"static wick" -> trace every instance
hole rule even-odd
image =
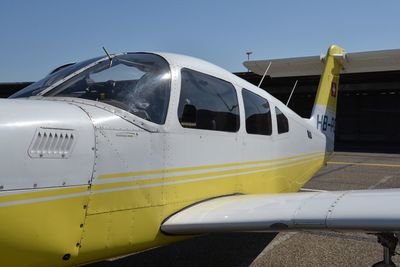
[[[266,71],[265,71],[263,76],[258,86],[260,88],[261,85],[270,67],[272,63],[273,62],[269,62],[269,64],[267,68],[266,67]]]

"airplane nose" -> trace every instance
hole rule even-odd
[[[94,156],[94,135],[93,124],[85,112],[78,107],[66,103],[55,101],[16,99],[0,99],[0,219],[0,260],[1,266],[55,266],[64,265],[78,255],[80,242],[82,234],[85,215],[85,206],[88,200],[88,181],[92,175]]]

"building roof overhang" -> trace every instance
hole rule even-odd
[[[268,71],[267,75],[271,77],[285,77],[304,76],[321,75],[323,67],[323,56],[310,56],[306,57],[301,57],[289,58],[275,59],[255,60],[243,62],[243,65],[251,71],[262,76],[263,75],[271,62],[271,65]],[[344,60],[342,61],[343,67],[341,73],[361,73],[370,72],[393,71],[400,70],[400,49],[393,49],[391,50],[386,50],[350,53],[346,53]]]

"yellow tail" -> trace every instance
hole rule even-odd
[[[337,100],[339,85],[339,76],[343,60],[345,60],[345,53],[344,49],[333,44],[328,50],[325,58],[323,59],[325,64],[324,69],[319,84],[317,94],[314,105],[310,121],[314,126],[326,136],[326,152],[329,153],[333,152],[334,146]]]

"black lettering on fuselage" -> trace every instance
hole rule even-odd
[[[331,117],[330,120],[328,115],[321,115],[317,114],[317,129],[321,129],[323,131],[327,131],[329,127],[331,133],[335,131],[335,125],[336,121],[334,117]]]

